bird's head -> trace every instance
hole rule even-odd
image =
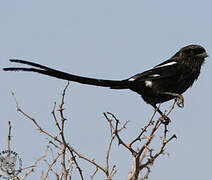
[[[198,57],[200,58],[204,58],[208,57],[208,54],[207,54],[205,49],[202,46],[198,45],[189,45],[187,46],[186,46],[180,49],[174,56],[174,57],[178,56],[179,57],[194,58]]]
[[[173,57],[173,58],[177,58],[178,60],[183,61],[186,63],[189,61],[194,61],[194,59],[196,63],[201,65],[204,61],[207,56],[208,58],[208,54],[207,54],[205,49],[202,46],[198,45],[190,45],[186,46],[180,49]]]
[[[207,55],[206,51],[202,46],[198,45],[191,45],[187,46],[181,49],[180,51],[182,56],[196,57],[200,57],[204,58],[208,57],[208,53]]]

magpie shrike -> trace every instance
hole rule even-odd
[[[110,80],[98,79],[80,76],[75,75],[56,70],[42,65],[27,61],[16,59],[10,59],[10,61],[15,63],[24,64],[32,66],[31,68],[14,67],[4,68],[3,71],[22,71],[35,72],[46,75],[54,77],[61,79],[72,81],[84,84],[106,87],[113,89],[129,89],[141,95],[144,101],[149,104],[153,106],[162,116],[164,116],[162,112],[157,108],[156,104],[165,102],[175,98],[178,100],[178,106],[183,107],[183,98],[182,94],[190,87],[198,77],[200,73],[201,67],[205,60],[208,56],[205,50],[202,46],[198,45],[189,45],[182,48],[173,56],[171,58],[148,70],[123,80]],[[168,119],[168,116],[163,119]]]

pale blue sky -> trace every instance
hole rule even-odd
[[[168,144],[167,151],[170,155],[157,159],[149,179],[177,180],[181,179],[204,180],[211,179],[212,144],[211,139],[212,134],[211,129],[212,125],[211,116],[211,95],[212,87],[211,83],[212,29],[212,2],[208,0],[197,1],[187,0],[169,1],[171,0],[152,1],[136,0],[132,1],[122,0],[80,0],[76,1],[66,0],[62,1],[48,0],[42,1],[14,0],[12,1],[2,1],[0,7],[0,67],[6,67],[12,65],[7,59],[16,58],[29,60],[79,75],[110,79],[122,79],[143,71],[167,59],[182,47],[189,44],[199,44],[205,47],[210,56],[203,67],[197,83],[184,94],[185,102],[185,109],[176,108],[170,117],[172,121],[169,127],[170,133],[175,133],[179,139]],[[105,111],[112,111],[121,121],[130,120],[130,124],[123,134],[123,137],[129,140],[135,136],[151,115],[152,107],[148,105],[136,94],[127,90],[119,91],[71,83],[66,96],[65,115],[68,120],[67,124],[66,135],[72,145],[83,154],[95,159],[99,162],[103,162],[105,154],[105,148],[108,142],[109,131],[108,126],[102,114]],[[7,121],[12,121],[13,133],[12,147],[23,159],[24,166],[28,166],[45,148],[46,141],[44,136],[38,132],[31,122],[18,113],[10,92],[14,91],[19,102],[26,112],[32,115],[43,127],[48,128],[53,132],[55,128],[52,121],[51,112],[54,101],[59,101],[62,88],[66,85],[67,82],[33,73],[7,73],[0,70],[0,77],[1,85],[0,89],[1,103],[0,107],[1,111],[0,150],[7,148]],[[122,147],[114,144],[112,158],[117,165],[118,171],[114,179],[119,180],[126,179],[131,163],[130,154]],[[87,164],[81,163],[87,180],[90,172]],[[104,179],[100,172],[96,179]],[[30,179],[38,179],[32,176],[31,175]],[[78,179],[75,173],[74,179]]]

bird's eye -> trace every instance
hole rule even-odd
[[[205,52],[205,50],[201,48],[197,48],[195,49],[185,49],[183,52],[183,54],[190,55],[197,55]]]
[[[197,49],[195,53],[198,54],[204,53],[206,51],[203,49]]]

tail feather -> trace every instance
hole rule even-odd
[[[35,72],[49,76],[61,79],[66,80],[72,81],[84,84],[99,86],[104,87],[109,87],[113,89],[125,89],[129,88],[129,84],[128,86],[129,81],[125,80],[120,80],[122,81],[116,80],[108,80],[91,78],[80,76],[75,75],[67,73],[50,68],[45,66],[27,61],[12,59],[9,61],[22,64],[26,64],[38,68],[25,68],[17,67],[3,68],[4,71],[18,71]]]

